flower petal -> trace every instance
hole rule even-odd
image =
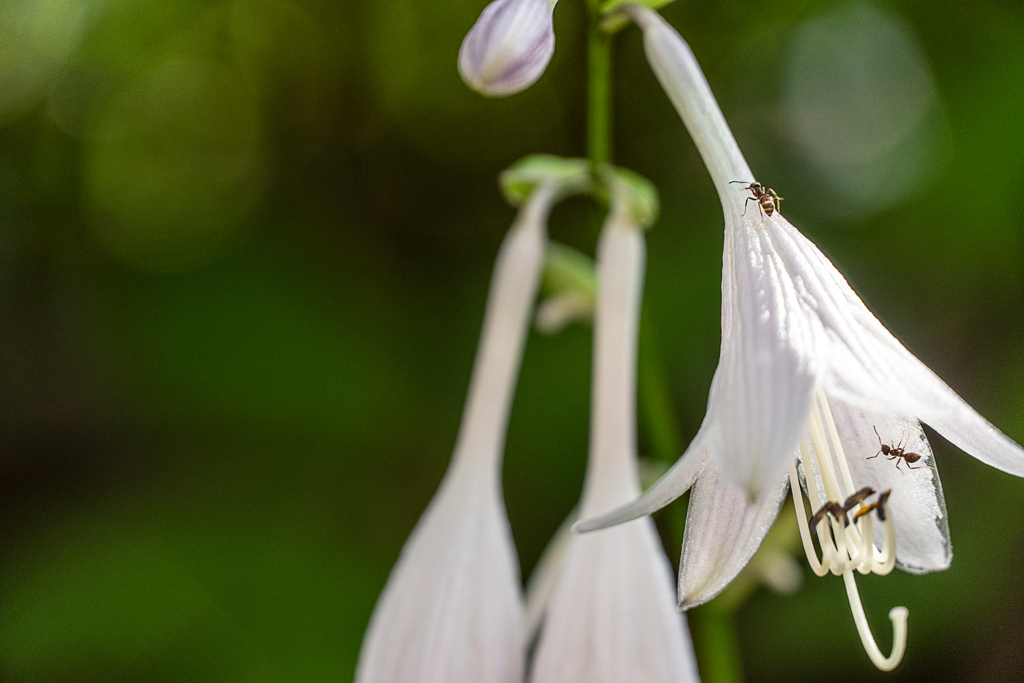
[[[782,262],[794,281],[813,325],[817,327],[828,357],[827,386],[829,393],[849,402],[873,406],[875,410],[889,411],[904,415],[915,415],[919,382],[930,382],[935,376],[903,347],[866,307],[839,272],[814,244],[783,218],[768,223],[768,230]]]
[[[671,568],[662,548],[652,520],[648,518],[597,533],[572,537],[562,574],[548,607],[532,669],[531,683],[621,683],[625,681],[641,681],[645,683],[695,683],[699,681],[684,616],[677,611],[673,597]]]
[[[1024,477],[1024,449],[1008,437],[974,410],[937,377],[931,386],[924,385],[923,390],[929,393],[932,403],[925,405],[923,396],[922,405],[918,407],[917,415],[954,445],[982,462],[1019,477]]]
[[[726,224],[723,269],[722,353],[709,398],[710,436],[720,471],[753,498],[784,474],[805,426],[813,394],[824,368],[815,332],[805,314],[797,289],[774,249],[763,224],[764,215],[756,201],[751,208],[746,188],[731,182],[753,182],[753,178],[690,48],[674,29],[656,12],[637,4],[625,4],[621,9],[643,30],[646,55],[655,74],[692,135],[722,200]]]
[[[795,285],[759,221],[728,215],[723,262],[723,335],[721,357],[709,398],[709,413],[716,428],[719,448],[714,452],[719,471],[736,485],[745,489],[753,500],[765,486],[771,487],[786,472],[804,430],[822,364],[816,351],[817,339]]]
[[[520,593],[518,565],[504,508],[494,480],[486,469],[449,471],[470,476],[448,476],[406,544],[377,605],[363,643],[356,675],[356,683],[522,683],[525,656],[524,609]]]
[[[829,395],[873,410],[915,416],[933,427],[954,444],[985,463],[1017,476],[1024,476],[1024,450],[977,413],[924,364],[906,349],[871,313],[828,259],[805,237],[784,219],[769,222],[769,229],[784,264],[798,286],[801,297],[821,328],[820,335],[827,345],[828,365],[826,383]]]
[[[945,502],[932,450],[917,420],[888,413],[873,412],[830,398],[829,403],[855,488],[870,486],[877,492],[892,489],[887,505],[888,514],[892,517],[896,532],[896,560],[901,569],[914,573],[944,570],[950,565],[952,553]],[[921,459],[911,464],[901,460],[889,460],[880,451],[876,429],[885,445],[902,445],[906,453],[917,453]],[[882,527],[875,524],[875,542],[877,547],[882,547]]]
[[[627,680],[648,683],[696,683],[698,679],[684,618],[674,607],[671,569],[652,520],[647,518],[585,536],[571,535],[559,575],[547,606],[531,674],[531,683],[620,683]],[[598,275],[594,331],[594,367],[590,450],[580,510],[591,515],[638,496],[635,426],[636,350],[645,254],[643,232],[621,185],[613,186],[611,209],[600,237],[597,252]],[[545,557],[558,553],[550,548]]]
[[[706,435],[708,423],[708,417],[687,449],[677,462],[639,498],[601,515],[576,522],[572,527],[573,531],[579,533],[595,531],[627,522],[652,513],[667,505],[682,495],[691,487],[710,458]]]
[[[555,42],[551,7],[548,0],[494,0],[484,10],[463,41],[458,58],[458,67],[464,81],[475,90],[487,96],[507,96],[521,91],[533,84],[543,73],[553,54]]]
[[[547,241],[546,221],[560,188],[558,184],[546,182],[537,187],[522,206],[499,251],[492,277],[481,337],[451,467],[474,467],[487,463],[499,471],[510,409],[528,330],[531,313],[537,294]]]
[[[680,609],[687,609],[704,603],[716,596],[734,579],[754,555],[778,514],[788,489],[788,477],[777,479],[771,488],[763,492],[756,501],[751,502],[744,491],[735,487],[712,467],[706,467],[696,482],[690,497],[683,542],[678,587]]]

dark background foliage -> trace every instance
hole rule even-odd
[[[536,87],[504,101],[485,100],[462,86],[455,68],[458,47],[483,1],[171,0],[5,0],[0,10],[0,679],[6,681],[349,681],[367,619],[396,555],[444,471],[454,441],[496,249],[514,214],[496,191],[496,173],[527,153],[583,154],[585,84],[582,2],[562,0],[555,12],[558,45],[551,66]],[[1016,1],[701,3],[679,0],[664,13],[691,43],[758,178],[781,193],[787,217],[820,245],[893,332],[972,404],[1018,442],[1024,441],[1024,232],[1020,208],[1024,169],[1024,6]],[[1016,681],[1024,668],[1024,482],[979,464],[935,436],[957,556],[946,573],[861,580],[870,622],[888,650],[887,608],[902,603],[911,610],[909,654],[896,674],[877,674],[860,648],[839,579],[810,577],[794,597],[759,591],[736,615],[750,680]],[[638,32],[629,28],[615,40],[615,161],[653,179],[663,195],[663,217],[650,233],[646,309],[675,427],[685,442],[699,426],[718,353],[722,217],[713,188],[691,142],[643,60]],[[530,336],[505,457],[506,499],[525,576],[578,496],[586,450],[590,330],[579,324],[554,337]],[[601,208],[576,199],[555,209],[553,237],[592,254]],[[651,429],[642,428],[641,451],[653,450]]]

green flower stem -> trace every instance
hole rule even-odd
[[[638,349],[638,415],[639,425],[645,436],[651,459],[671,465],[682,455],[682,442],[678,427],[675,409],[668,381],[657,342],[657,334],[646,304],[642,310],[639,332]],[[659,524],[663,531],[663,540],[670,554],[676,556],[680,554],[687,506],[684,501],[677,501],[662,512]]]
[[[638,391],[640,407],[640,418],[648,439],[653,458],[671,465],[682,455],[682,443],[677,424],[673,402],[661,357],[656,340],[656,333],[648,311],[645,306],[641,319],[639,337]]]
[[[588,110],[587,133],[587,155],[595,167],[601,164],[610,163],[612,159],[611,116],[611,36],[600,30],[599,25],[602,18],[599,9],[600,0],[588,0],[589,19],[588,26]]]
[[[696,654],[702,683],[742,683],[744,679],[738,636],[732,612],[720,609],[713,602],[688,612],[688,620]]]

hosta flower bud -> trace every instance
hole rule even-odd
[[[533,84],[543,73],[553,53],[555,41],[552,16],[553,3],[548,0],[494,0],[484,10],[463,41],[458,58],[458,67],[463,80],[471,87],[484,95],[497,97],[510,95],[521,91]]]
[[[572,535],[565,548],[561,568],[548,597],[529,680],[533,683],[615,683],[639,681],[646,683],[699,683],[686,621],[674,605],[671,570],[652,519],[647,518],[591,535]],[[611,181],[611,208],[598,244],[590,445],[584,489],[579,508],[582,517],[602,512],[636,496],[639,491],[636,434],[636,379],[638,334],[645,258],[644,235],[638,214],[652,215],[649,210],[638,212],[633,182],[646,183],[636,175],[609,171],[603,174]]]

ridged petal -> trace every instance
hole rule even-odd
[[[936,463],[929,443],[917,420],[888,413],[877,413],[830,398],[830,405],[855,488],[870,486],[878,492],[893,489],[886,506],[895,525],[898,567],[908,572],[921,573],[947,569],[951,561],[952,553],[946,508]],[[879,452],[879,438],[875,433],[876,429],[885,445],[902,445],[905,452],[920,454],[920,459],[912,464],[899,460],[890,460]],[[875,546],[882,547],[882,527],[875,524]]]
[[[776,252],[757,204],[744,201],[750,197],[742,185],[731,185],[730,181],[753,182],[752,175],[688,45],[659,14],[636,3],[622,8],[642,29],[649,64],[691,133],[720,194],[726,223],[723,268],[722,353],[709,398],[708,438],[720,472],[754,498],[766,487],[771,487],[786,470],[796,448],[824,367],[814,328],[807,319],[797,289]]]
[[[950,389],[942,384],[948,393],[946,397],[956,410],[952,415],[932,416],[928,408],[923,406],[918,413],[919,417],[954,445],[982,462],[1019,477],[1024,477],[1024,449],[1004,434],[979,414]]]
[[[864,305],[843,277],[817,247],[785,220],[770,223],[769,228],[784,266],[800,286],[801,296],[821,329],[820,333],[828,363],[826,386],[829,394],[877,411],[913,416],[930,425],[955,445],[985,463],[1017,476],[1024,476],[1024,450],[976,412],[890,333]]]
[[[685,620],[675,607],[671,568],[662,548],[652,521],[648,518],[592,534],[572,536],[560,579],[547,609],[530,677],[531,683],[695,683],[699,680]]]
[[[736,216],[727,220],[723,274],[723,335],[721,356],[709,397],[709,415],[718,448],[714,454],[720,473],[755,499],[765,486],[771,487],[786,472],[806,423],[822,362],[815,350],[817,338],[795,284],[777,253],[768,233],[757,218]]]
[[[481,468],[470,476],[448,477],[408,540],[380,598],[365,637],[356,674],[356,683],[522,683],[525,658],[524,606],[521,598],[518,565],[504,508],[491,473]]]
[[[739,574],[756,552],[775,519],[788,491],[788,479],[778,479],[752,503],[744,491],[737,488],[718,473],[714,467],[707,467],[698,479],[691,493],[685,527],[678,585],[679,609],[687,609],[708,601],[719,593]]]
[[[696,480],[702,468],[706,466],[710,458],[710,451],[707,446],[706,429],[708,422],[706,417],[705,422],[683,456],[653,485],[640,497],[603,514],[576,522],[571,529],[579,533],[595,531],[633,520],[648,515],[672,502],[688,490]]]

